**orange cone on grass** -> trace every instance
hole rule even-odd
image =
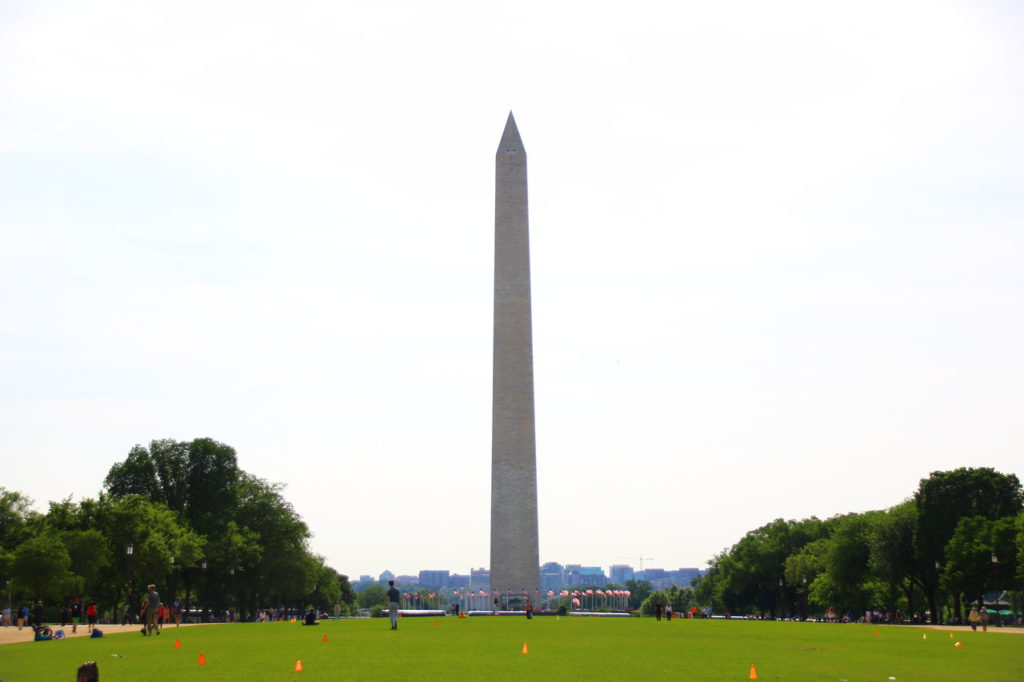
[[[302,672],[303,670],[301,659],[298,659],[295,664],[294,668],[294,672]]]
[[[180,639],[175,639],[174,648],[179,649],[181,645],[180,644]]]
[[[198,665],[205,665],[206,663],[205,654],[200,652],[198,661]]]
[[[528,655],[528,649],[527,644],[525,641],[522,648],[522,654],[526,655],[527,653]]]
[[[750,668],[749,679],[752,680],[757,680],[758,678],[757,672],[754,664],[752,664]]]
[[[328,636],[325,634],[324,633],[322,640],[323,643],[326,643],[328,640]]]

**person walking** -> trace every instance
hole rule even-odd
[[[665,613],[666,619],[669,623],[672,619],[673,614],[671,602],[666,603],[665,609]]]
[[[94,630],[97,623],[97,606],[95,601],[91,601],[86,608],[86,614],[88,625],[88,631],[91,632]]]
[[[70,608],[70,613],[72,625],[72,633],[76,633],[78,625],[81,622],[83,614],[83,607],[80,597],[75,597]]]
[[[660,621],[662,617],[664,608],[663,602],[657,600],[655,608],[655,612],[656,620]]]
[[[160,596],[156,590],[155,585],[151,584],[147,586],[147,595],[144,599],[145,609],[145,625],[142,631],[145,636],[151,632],[155,632],[157,636],[161,633],[157,627],[157,621],[160,604]]]
[[[400,591],[394,586],[394,580],[388,580],[389,589],[387,591],[387,596],[389,604],[389,615],[392,630],[397,630],[398,613],[399,607]]]
[[[527,619],[532,619],[533,617],[534,608],[531,600],[527,599],[525,606],[525,613]]]
[[[34,606],[33,615],[33,625],[37,628],[42,625],[45,619],[45,610],[42,601],[38,599]]]

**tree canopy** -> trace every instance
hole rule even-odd
[[[355,595],[346,578],[308,548],[310,531],[283,494],[283,485],[270,483],[239,469],[235,449],[207,437],[185,442],[163,439],[132,447],[125,459],[112,465],[104,481],[104,490],[95,498],[53,502],[44,516],[31,511],[31,501],[19,493],[0,488],[0,568],[12,577],[13,589],[20,598],[63,601],[75,595],[95,600],[110,612],[119,613],[118,605],[136,600],[148,582],[159,584],[166,602],[176,598],[204,612],[235,609],[244,617],[263,606],[330,609],[339,601],[347,613],[355,608]]]

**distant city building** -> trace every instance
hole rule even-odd
[[[488,569],[481,568],[477,569],[471,569],[470,574],[470,587],[477,590],[482,589],[486,591],[490,591],[490,572]]]
[[[437,589],[444,588],[449,586],[449,578],[450,572],[447,570],[420,570],[418,578],[418,584],[422,587],[432,588]]]
[[[617,584],[622,585],[628,580],[634,579],[634,570],[632,566],[628,565],[613,565],[609,567],[610,581]]]
[[[566,588],[587,586],[602,587],[612,584],[624,586],[627,580],[648,580],[654,589],[666,589],[673,585],[680,587],[689,587],[694,579],[705,574],[707,569],[683,568],[672,570],[653,568],[637,571],[632,566],[623,564],[610,565],[608,575],[599,566],[586,566],[576,563],[563,565],[557,562],[547,562],[539,567],[540,584],[542,593],[559,591]],[[373,584],[385,583],[393,578],[403,591],[422,589],[445,591],[457,588],[464,589],[491,591],[491,570],[482,567],[470,570],[469,575],[452,573],[448,570],[421,570],[418,575],[401,575],[396,577],[390,570],[384,570],[377,579],[365,574],[352,587],[357,591],[361,591]]]
[[[559,591],[565,584],[565,573],[562,565],[556,562],[549,562],[544,564],[540,568],[540,580],[541,590],[544,594],[549,591]]]
[[[581,566],[569,570],[567,565],[566,578],[566,584],[569,586],[603,586],[608,583],[608,579],[601,567],[587,567]]]
[[[674,584],[679,587],[690,586],[693,579],[703,575],[705,571],[697,568],[681,568],[670,572],[670,577]]]
[[[688,587],[694,578],[704,574],[706,571],[695,568],[681,568],[676,570],[670,571],[658,568],[645,569],[642,573],[637,573],[638,579],[646,580],[651,583],[653,589],[666,589],[674,585],[678,587]]]

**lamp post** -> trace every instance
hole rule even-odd
[[[806,621],[807,619],[807,601],[808,597],[807,592],[807,578],[802,576],[803,594],[803,606],[801,618]]]
[[[991,557],[991,561],[993,569],[993,592],[995,596],[994,599],[994,611],[998,618],[998,602],[999,594],[997,578],[997,568],[999,559],[996,553],[992,551]]]
[[[201,622],[205,623],[207,619],[207,603],[208,599],[207,578],[207,561],[202,561],[201,566],[203,573],[203,606],[201,614]]]
[[[778,581],[779,590],[780,594],[779,607],[778,619],[781,619],[783,616],[783,587],[784,583],[783,578],[780,577]]]
[[[941,562],[937,559],[934,563],[936,574],[936,583],[935,588],[936,598],[935,600],[936,604],[935,608],[936,612],[940,611],[940,607],[938,603],[939,581],[939,575],[941,571]],[[933,624],[941,623],[941,618],[939,618],[939,613],[932,613],[932,620]]]
[[[234,586],[234,582],[235,568],[231,567],[229,570],[229,581],[230,583],[228,593],[228,605],[232,612],[232,616],[234,616],[234,610],[232,605],[234,600],[234,596],[233,592]],[[232,617],[230,622],[234,622],[234,617]]]
[[[134,548],[132,543],[128,543],[125,549],[127,568],[127,577],[125,606],[128,614],[131,614],[132,590],[132,577],[131,564]]]

